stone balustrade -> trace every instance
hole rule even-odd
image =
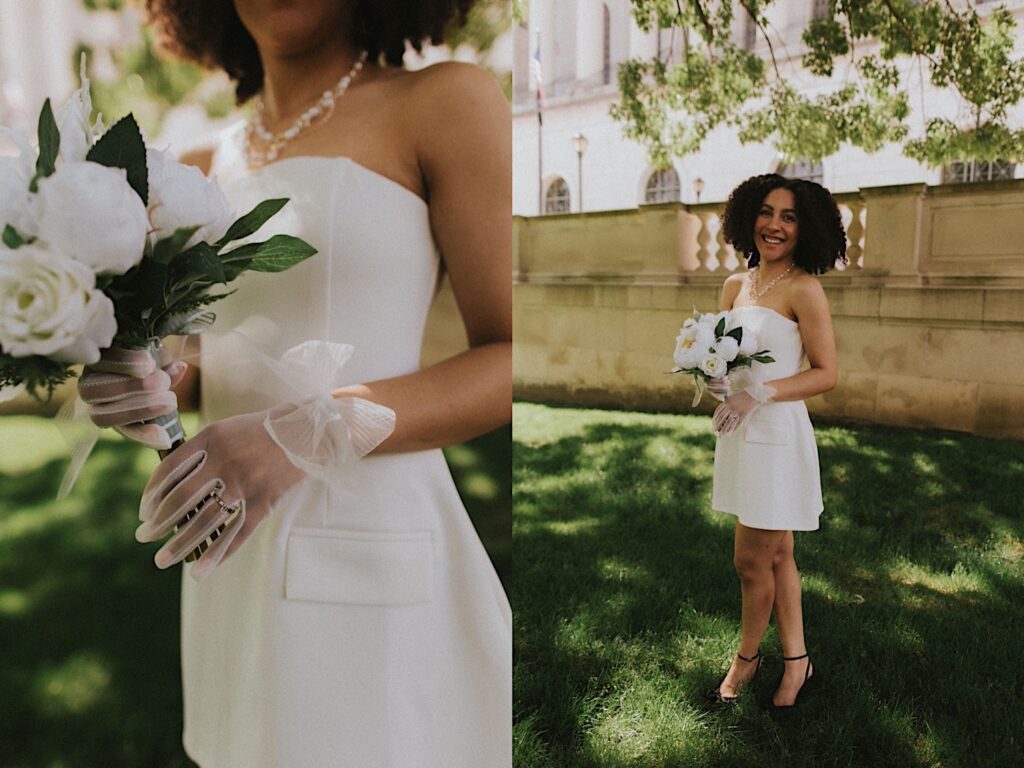
[[[840,362],[840,382],[833,391],[807,401],[813,415],[905,426],[934,427],[991,435],[1024,437],[1024,181],[933,187],[920,184],[865,189],[837,197],[847,231],[849,264],[822,277],[833,312]],[[693,309],[715,310],[722,280],[742,265],[720,234],[721,203],[686,205],[676,203],[643,206],[634,210],[516,219],[514,262],[515,347],[513,377],[518,398],[635,408],[687,411],[692,389],[684,377],[666,375],[678,326]]]

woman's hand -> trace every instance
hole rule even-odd
[[[714,414],[712,423],[715,433],[720,437],[730,435],[738,429],[762,403],[745,391],[726,398],[722,404],[718,406]]]
[[[292,464],[264,427],[267,412],[257,412],[229,418],[213,423],[173,452],[159,465],[146,486],[139,513],[142,524],[136,531],[136,538],[143,543],[163,538],[195,509],[195,513],[156,553],[155,564],[165,569],[182,560],[232,517],[238,516],[209,547],[194,568],[199,577],[233,552],[249,537],[269,514],[275,502],[291,487],[303,479],[305,473]]]
[[[114,347],[102,351],[100,362],[86,368],[78,383],[78,393],[87,406],[89,417],[98,427],[111,427],[129,439],[155,449],[167,449],[171,447],[171,440],[165,428],[155,424],[140,423],[174,411],[178,406],[176,394],[170,390],[184,377],[188,365],[182,361],[174,361],[166,350],[161,349],[161,368],[147,350]]]
[[[706,383],[706,389],[714,397],[720,401],[724,401],[729,396],[731,387],[731,383],[728,374],[721,377],[709,379]]]
[[[394,411],[361,398],[324,396],[296,404],[284,404],[273,409],[231,417],[211,424],[168,456],[156,469],[144,491],[139,515],[142,522],[135,534],[140,542],[155,541],[178,529],[156,554],[155,565],[164,569],[180,561],[206,541],[208,545],[191,572],[199,579],[238,549],[267,517],[283,494],[309,474],[328,483],[341,471],[344,464],[364,457],[394,430]]]

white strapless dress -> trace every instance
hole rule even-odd
[[[504,591],[464,509],[440,450],[369,457],[344,467],[344,478],[330,489],[311,479],[292,489],[250,539],[201,583],[184,576],[182,598],[182,654],[186,752],[203,768],[499,768],[511,766],[511,613]],[[213,169],[240,215],[261,199],[285,196],[292,201],[259,233],[260,239],[280,231],[301,236],[319,249],[317,255],[283,274],[244,274],[234,295],[213,306],[219,319],[202,344],[202,405],[206,422],[270,406],[249,388],[235,330],[240,328],[272,356],[309,339],[348,343],[356,349],[345,369],[349,384],[403,375],[417,370],[424,325],[438,282],[439,261],[425,203],[412,192],[346,158],[292,158],[246,174],[238,150],[238,133],[230,133],[218,152]]]
[[[737,431],[716,441],[712,506],[714,510],[735,515],[743,525],[753,528],[772,530],[817,530],[823,507],[818,456],[813,430],[804,401],[769,403],[759,407]],[[759,349],[768,349],[775,362],[755,365],[752,374],[764,381],[786,378],[800,372],[804,358],[804,351],[797,323],[769,308],[756,306],[736,308],[730,311],[757,335]]]

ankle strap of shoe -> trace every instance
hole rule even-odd
[[[748,663],[756,660],[762,655],[759,649],[756,654],[749,658],[737,653],[737,658]]]
[[[808,657],[809,653],[804,653],[803,655],[792,657],[783,657],[783,661],[792,661],[804,659]]]

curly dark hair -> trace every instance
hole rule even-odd
[[[846,249],[847,241],[840,213],[835,200],[827,189],[815,182],[803,179],[789,179],[777,174],[766,174],[752,177],[744,181],[733,190],[726,204],[722,222],[723,238],[746,258],[749,269],[756,267],[761,259],[754,240],[755,223],[763,201],[772,190],[782,188],[790,190],[795,198],[796,213],[799,230],[793,263],[810,274],[822,274],[841,263],[847,263]]]
[[[263,71],[256,44],[236,12],[233,0],[146,0],[147,11],[164,33],[164,43],[172,52],[211,68],[222,68],[236,83],[236,101],[240,105],[259,92],[263,85]],[[401,66],[407,41],[418,53],[426,41],[436,45],[442,43],[449,23],[464,25],[475,0],[354,0],[352,14],[354,45],[368,52],[368,61],[375,62],[382,57],[388,65]]]

